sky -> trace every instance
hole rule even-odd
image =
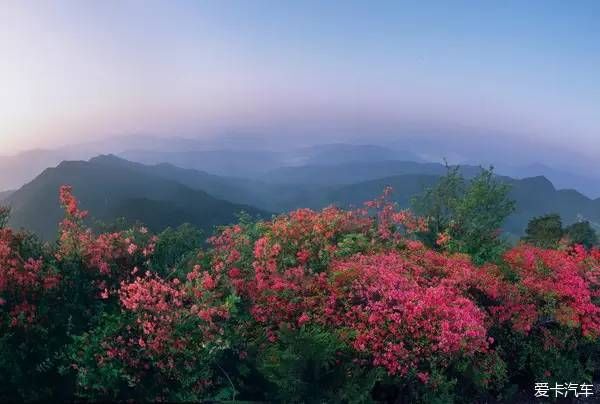
[[[0,154],[38,147],[51,147],[120,135],[143,134],[195,137],[232,133],[252,133],[291,141],[301,139],[329,140],[356,139],[366,144],[371,139],[393,139],[400,143],[404,136],[424,136],[450,143],[456,138],[485,142],[537,145],[592,156],[600,152],[600,1],[563,1],[325,1],[198,0],[194,1],[87,1],[3,0],[0,4]]]

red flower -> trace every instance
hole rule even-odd
[[[418,372],[417,375],[418,379],[425,384],[427,384],[429,380],[429,374],[426,372]]]
[[[212,276],[207,272],[204,272],[202,280],[202,285],[205,289],[210,290],[214,289],[216,285],[216,283]]]
[[[441,247],[443,247],[447,245],[450,240],[450,236],[446,233],[440,233],[437,238],[436,240],[436,244]]]
[[[237,268],[233,268],[228,271],[229,278],[235,278],[233,279],[240,277],[241,273],[239,269]]]
[[[301,326],[302,326],[310,320],[310,318],[307,313],[303,313],[298,319],[298,325]]]

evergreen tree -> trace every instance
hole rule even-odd
[[[414,203],[415,211],[429,219],[429,229],[423,236],[423,241],[430,246],[435,246],[440,235],[448,236],[447,248],[451,251],[470,254],[476,263],[481,263],[497,259],[507,245],[501,234],[500,229],[504,220],[515,210],[515,202],[509,199],[508,194],[510,190],[509,185],[501,182],[494,176],[493,168],[483,169],[477,177],[467,182],[460,173],[459,167],[448,167],[447,175],[441,178],[437,185],[429,189],[421,196],[415,199]]]
[[[564,232],[567,237],[572,244],[580,244],[589,249],[597,245],[598,245],[598,238],[597,234],[591,226],[588,221],[581,221],[572,224],[565,229]]]
[[[564,234],[561,217],[557,214],[549,214],[537,217],[530,220],[525,232],[527,234],[521,239],[530,244],[543,248],[557,248],[560,241]]]

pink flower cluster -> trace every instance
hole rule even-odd
[[[385,367],[390,374],[406,374],[409,370],[424,368],[423,361],[435,356],[439,362],[463,355],[473,355],[478,352],[485,352],[488,348],[487,330],[485,324],[485,314],[459,287],[455,279],[440,277],[435,265],[423,266],[419,261],[424,257],[415,257],[412,252],[408,254],[391,253],[357,257],[334,263],[331,270],[335,273],[334,284],[336,293],[331,296],[326,312],[336,326],[354,329],[356,336],[352,344],[360,352],[366,352],[373,356],[373,365]],[[463,262],[468,272],[475,270],[469,263]],[[452,277],[454,273],[448,272],[446,276]]]
[[[211,240],[215,251],[213,267],[229,269],[230,281],[239,294],[251,302],[250,311],[256,321],[263,326],[269,340],[275,341],[277,329],[317,324],[335,329],[353,331],[342,333],[357,351],[370,355],[373,365],[385,367],[391,374],[406,374],[409,369],[423,368],[422,380],[426,379],[426,360],[433,356],[443,359],[486,352],[489,344],[485,311],[479,308],[466,292],[472,282],[476,269],[466,257],[451,258],[427,249],[420,243],[406,238],[405,234],[421,229],[424,222],[403,211],[396,211],[392,205],[381,199],[369,204],[369,208],[379,209],[375,220],[363,209],[350,211],[328,208],[320,212],[302,209],[263,224],[266,234],[252,243],[240,228],[230,228]],[[344,234],[362,234],[368,241],[368,252],[350,259],[336,259],[338,244]],[[382,242],[392,241],[405,252],[381,253]],[[325,257],[326,270],[315,271],[315,265]],[[244,250],[252,250],[251,256],[239,254]]]
[[[385,240],[393,238],[402,239],[403,235],[427,230],[427,224],[425,218],[416,217],[408,210],[397,210],[395,204],[389,200],[393,191],[391,187],[386,187],[381,197],[365,203],[366,209],[374,209],[378,211],[377,216],[378,232],[380,237]]]
[[[10,229],[0,229],[0,314],[8,312],[8,323],[10,327],[27,326],[35,321],[37,314],[37,305],[42,296],[58,286],[61,277],[45,266],[42,259],[26,258],[21,257],[17,247],[21,240],[19,235],[15,235]]]
[[[580,246],[568,251],[546,250],[528,245],[521,245],[507,252],[504,259],[508,267],[518,279],[518,283],[506,285],[500,304],[493,310],[500,322],[511,321],[515,329],[524,332],[529,332],[534,328],[545,328],[549,325],[555,323],[571,328],[580,329],[584,336],[596,337],[600,336],[600,308],[593,300],[598,294],[598,282],[600,270],[597,251],[587,252]]]
[[[77,201],[73,196],[71,186],[62,186],[60,192],[60,200],[65,209],[66,216],[60,227],[59,249],[56,256],[59,261],[72,257],[82,259],[87,267],[98,274],[98,286],[101,291],[101,298],[107,298],[111,292],[115,293],[121,281],[132,279],[135,272],[122,269],[135,267],[136,261],[145,260],[152,255],[158,240],[156,236],[150,236],[145,228],[138,228],[125,232],[105,233],[95,236],[90,229],[83,226],[82,220],[87,216],[87,212],[81,211]]]
[[[600,330],[600,307],[592,300],[600,295],[600,253],[577,248],[567,251],[540,250],[524,244],[508,251],[501,266],[487,264],[481,267],[474,266],[468,256],[438,253],[409,238],[411,233],[423,230],[424,221],[404,211],[397,211],[384,197],[367,204],[367,208],[350,211],[328,208],[320,212],[302,209],[261,224],[262,236],[254,240],[239,226],[229,228],[213,239],[213,267],[228,275],[229,281],[239,295],[249,300],[251,313],[270,341],[276,341],[277,330],[316,324],[338,330],[357,352],[368,355],[373,365],[385,367],[390,374],[403,375],[410,371],[420,370],[419,380],[427,380],[429,363],[444,364],[460,357],[480,358],[492,349],[493,339],[489,334],[490,327],[510,323],[515,332],[527,333],[536,327],[543,329],[552,322],[580,331],[583,336],[597,337]],[[366,250],[350,258],[336,257],[345,234],[360,234],[366,242]],[[447,243],[447,236],[441,234],[438,243]],[[376,209],[375,219],[368,214]]]

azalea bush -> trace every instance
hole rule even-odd
[[[0,400],[136,400],[165,401],[234,400],[300,402],[453,402],[508,400],[519,391],[531,389],[535,381],[590,382],[598,377],[600,324],[600,251],[579,246],[550,250],[523,244],[495,253],[493,262],[482,261],[482,254],[456,253],[452,232],[437,233],[434,250],[418,239],[433,228],[428,217],[417,217],[388,201],[389,192],[359,209],[347,210],[330,207],[320,211],[302,209],[259,223],[243,215],[238,224],[222,227],[203,244],[197,231],[186,226],[156,235],[139,226],[123,231],[95,234],[82,223],[85,215],[67,186],[59,191],[65,214],[55,245],[43,244],[33,236],[0,228]]]
[[[503,269],[506,278],[513,280],[502,287],[499,297],[500,304],[491,310],[496,321],[495,328],[507,361],[514,370],[512,374],[515,383],[529,380],[531,384],[536,380],[584,380],[590,383],[598,377],[600,321],[599,278],[600,271],[599,250],[588,251],[581,245],[561,251],[544,249],[522,244],[505,253]]]

